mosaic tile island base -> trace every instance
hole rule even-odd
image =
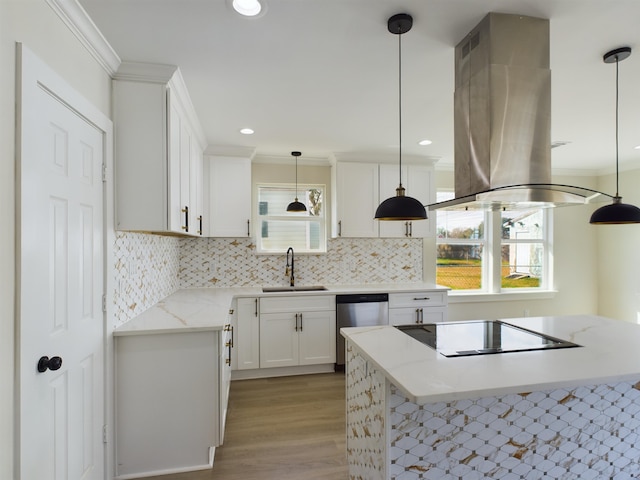
[[[640,479],[640,351],[640,326],[593,316],[510,318],[507,322],[580,344],[581,348],[453,358],[447,358],[391,327],[366,327],[341,330],[347,341],[347,452],[350,479],[382,480],[455,479]]]

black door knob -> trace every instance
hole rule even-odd
[[[50,358],[46,356],[42,356],[39,360],[37,366],[37,370],[42,373],[48,369],[54,371],[60,369],[62,365],[62,358],[58,356],[53,356],[55,357]]]

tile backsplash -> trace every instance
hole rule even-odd
[[[328,252],[324,254],[296,254],[295,259],[295,277],[297,285],[336,284],[399,283],[412,283],[422,281],[422,239],[329,239],[327,246]],[[180,288],[193,288],[247,286],[270,286],[287,285],[288,280],[285,274],[286,255],[257,255],[253,240],[242,238],[209,238],[205,239],[182,239],[180,247]]]
[[[127,232],[116,232],[116,237],[113,254],[115,263],[114,300],[116,326],[120,325],[140,314],[163,298],[176,291],[179,287],[180,240],[176,237]]]
[[[121,325],[180,288],[214,288],[239,286],[286,285],[288,280],[285,276],[285,255],[257,255],[254,242],[248,238],[183,238],[131,232],[116,232],[114,251],[115,270],[114,295],[116,326]],[[422,239],[328,239],[328,253],[319,255],[297,254],[295,258],[295,276],[297,285],[341,284],[417,283],[422,281]]]

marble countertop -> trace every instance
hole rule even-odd
[[[461,357],[446,357],[391,326],[342,328],[340,333],[412,401],[419,404],[545,390],[561,387],[569,388],[584,385],[640,380],[640,325],[588,315],[502,319],[504,322],[579,344],[582,348],[574,348]]]
[[[318,291],[274,292],[264,293],[260,287],[183,289],[173,293],[133,319],[115,329],[115,336],[215,330],[221,330],[228,321],[228,315],[234,298],[247,297],[261,297],[303,295],[325,295],[370,292],[369,293],[431,291],[447,291],[448,288],[425,283],[405,284],[330,285],[325,285],[327,290]]]

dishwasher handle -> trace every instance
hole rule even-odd
[[[388,293],[377,293],[375,294],[352,294],[336,295],[336,304],[363,303],[373,303],[388,302]]]

